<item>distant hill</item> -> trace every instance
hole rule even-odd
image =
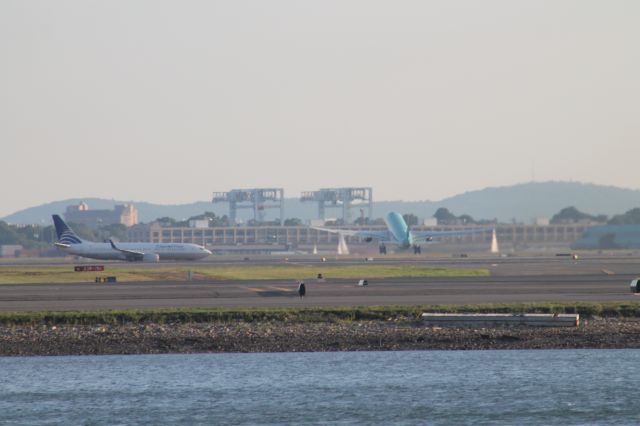
[[[97,198],[74,198],[48,203],[19,211],[2,219],[8,223],[23,224],[48,224],[52,222],[51,214],[64,214],[68,205],[76,205],[82,202],[87,203],[90,209],[111,209],[118,204],[133,204],[138,210],[140,222],[150,222],[160,217],[172,217],[177,219],[181,219],[203,213],[205,211],[213,211],[225,214],[224,208],[221,204],[216,206],[209,202],[200,201],[188,204],[174,205],[162,205],[145,202],[133,201],[110,200]]]
[[[545,182],[539,183],[534,182],[503,187],[494,187],[476,191],[468,192],[448,198],[433,204],[439,207],[446,207],[456,214],[466,213],[476,218],[496,218],[502,222],[511,222],[512,218],[518,221],[527,222],[536,217],[550,217],[565,207],[574,206],[583,212],[594,215],[604,214],[609,216],[625,212],[640,205],[640,191],[609,186],[570,182]]]
[[[461,194],[438,201],[374,201],[374,217],[382,217],[391,211],[414,214],[421,218],[430,217],[440,207],[445,207],[457,215],[468,214],[477,219],[497,219],[501,222],[515,221],[528,223],[535,217],[550,217],[565,207],[574,206],[583,212],[594,215],[598,214],[615,215],[640,206],[640,191],[609,186],[569,182],[533,182],[511,186],[487,188]],[[110,209],[117,204],[133,203],[138,210],[140,222],[150,222],[158,218],[167,216],[179,219],[183,219],[200,214],[206,211],[212,211],[219,215],[228,214],[228,206],[224,204],[214,204],[204,201],[179,205],[161,205],[144,202],[107,200],[96,198],[75,198],[50,203],[22,210],[3,218],[6,222],[20,224],[51,224],[51,214],[64,213],[66,206],[86,202],[91,209]],[[295,217],[305,220],[316,218],[316,203],[302,203],[297,199],[291,198],[285,200],[285,218]],[[337,217],[341,214],[340,209],[327,209],[327,217]],[[277,218],[278,209],[267,210],[267,218]],[[251,214],[250,210],[239,210],[239,218],[248,218]],[[355,208],[351,213],[354,219],[360,214]]]

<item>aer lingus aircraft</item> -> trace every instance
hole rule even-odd
[[[157,262],[161,260],[197,260],[208,256],[212,253],[200,245],[181,243],[116,243],[111,240],[107,243],[90,242],[81,239],[75,233],[58,215],[52,215],[58,240],[54,245],[59,249],[71,255],[104,260],[118,260],[148,262]]]
[[[463,235],[476,232],[488,232],[493,230],[493,228],[453,231],[412,231],[406,223],[403,217],[398,212],[390,212],[384,219],[388,230],[377,231],[363,230],[331,229],[332,228],[312,227],[315,229],[348,236],[360,237],[369,242],[373,240],[378,240],[380,244],[380,254],[386,254],[386,244],[396,245],[401,249],[407,249],[412,248],[415,254],[421,253],[421,248],[420,243],[430,242],[439,237]]]

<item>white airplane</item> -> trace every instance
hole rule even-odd
[[[62,219],[59,215],[52,215],[58,240],[54,245],[59,249],[70,255],[80,256],[90,258],[104,260],[118,260],[148,262],[158,262],[162,260],[197,260],[209,256],[212,252],[199,245],[180,243],[116,243],[111,240],[107,243],[100,243],[83,240],[77,236],[74,232]]]
[[[343,236],[352,236],[364,238],[367,243],[375,239],[380,242],[380,254],[386,254],[386,244],[396,245],[402,249],[412,248],[415,254],[421,253],[421,249],[420,242],[430,242],[439,237],[463,235],[476,232],[485,232],[492,231],[494,228],[489,228],[455,231],[411,231],[404,219],[398,212],[390,212],[384,219],[388,230],[380,231],[358,230],[335,229],[318,227],[311,227],[315,229],[340,234]]]

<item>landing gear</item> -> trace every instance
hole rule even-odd
[[[415,245],[414,244],[413,249],[415,255],[420,254],[421,254],[421,246],[417,245]]]
[[[379,254],[384,255],[388,254],[387,253],[387,249],[385,245],[383,244],[382,243],[379,247]]]

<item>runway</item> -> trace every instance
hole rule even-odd
[[[598,255],[582,256],[577,260],[564,256],[499,257],[486,255],[470,258],[434,257],[376,257],[373,261],[358,257],[328,258],[303,256],[289,258],[271,257],[251,258],[211,257],[205,262],[145,264],[136,264],[136,268],[149,268],[194,265],[212,266],[219,265],[266,265],[287,263],[313,265],[382,264],[389,265],[422,265],[431,267],[485,269],[491,274],[487,277],[452,277],[368,279],[369,285],[365,287],[356,286],[357,280],[329,279],[325,282],[307,281],[307,296],[302,300],[296,295],[297,283],[292,280],[264,280],[242,281],[215,280],[203,281],[178,281],[53,284],[0,284],[0,312],[15,311],[176,308],[290,307],[442,304],[471,304],[502,303],[635,301],[640,299],[629,292],[629,283],[640,273],[640,262],[634,253],[613,255]],[[119,268],[130,268],[132,263],[108,263],[109,270],[116,276]],[[73,265],[91,261],[76,262],[67,260],[64,264]]]
[[[640,274],[640,254],[634,252],[621,255],[600,255],[596,254],[580,255],[579,261],[567,256],[501,256],[477,255],[464,258],[449,256],[382,256],[371,258],[352,256],[339,257],[306,256],[285,257],[281,256],[211,256],[203,261],[181,262],[138,263],[111,261],[99,261],[81,258],[74,260],[70,258],[30,259],[17,259],[6,262],[0,262],[0,266],[31,267],[41,267],[66,265],[103,264],[116,274],[119,268],[130,268],[151,269],[161,267],[169,267],[184,268],[204,266],[208,267],[221,266],[263,266],[289,264],[315,266],[338,266],[372,264],[377,265],[408,265],[460,269],[488,269],[492,275],[551,275],[574,274]]]
[[[307,296],[303,299],[298,298],[296,282],[279,280],[253,281],[136,282],[103,284],[28,284],[0,286],[0,311],[14,311],[179,308],[286,307],[446,304],[565,302],[580,302],[635,301],[640,300],[629,291],[629,282],[635,275],[584,274],[577,276],[564,274],[558,275],[541,275],[531,276],[509,276],[388,279],[370,280],[367,287],[356,286],[356,280],[331,280],[327,282],[307,281]]]

